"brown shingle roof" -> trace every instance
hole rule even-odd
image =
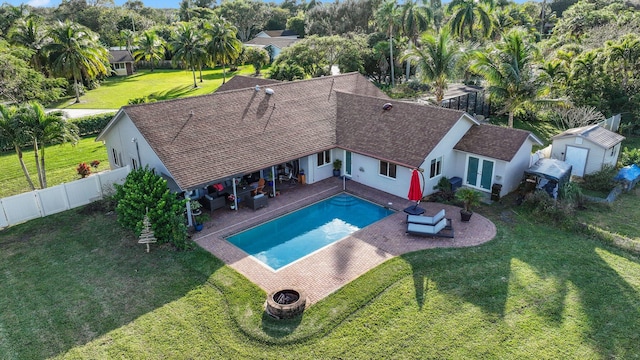
[[[239,75],[235,75],[215,90],[217,92],[242,89],[251,88],[255,88],[256,85],[262,86],[271,84],[280,83],[280,81],[276,80],[247,76]]]
[[[569,129],[559,134],[552,137],[554,139],[575,136],[584,138],[606,149],[608,149],[623,141],[625,137],[609,130],[608,130],[601,126],[597,125],[589,125],[582,127]]]
[[[337,143],[340,147],[411,167],[418,167],[458,120],[463,116],[464,112],[426,105],[357,95],[339,92],[338,96],[337,129]],[[389,110],[382,110],[385,103],[391,103],[393,107]]]
[[[248,89],[218,92],[207,95],[123,107],[123,111],[128,115],[182,189],[197,188],[215,180],[260,169],[335,147],[336,143],[336,91],[353,92],[372,96],[387,97],[364,77],[356,73],[342,75],[269,85],[274,91],[274,95],[267,95],[264,90],[257,92],[252,88]]]
[[[501,160],[507,161],[511,161],[523,144],[531,135],[528,131],[486,124],[482,124],[473,126],[456,145],[453,149]]]
[[[297,36],[298,34],[292,30],[288,29],[284,29],[286,30],[264,30],[263,32],[267,35],[271,37],[291,36]]]
[[[134,60],[131,53],[127,50],[110,50],[109,53],[109,57],[110,63],[135,62],[134,61]]]

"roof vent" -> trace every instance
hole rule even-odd
[[[269,95],[273,95],[274,94],[274,90],[271,88],[266,88],[265,91],[265,93]]]
[[[391,103],[385,103],[382,108],[382,109],[386,111],[390,110],[393,106]]]
[[[255,87],[255,91],[257,92],[261,90],[259,89],[261,89],[259,85],[257,85]]]

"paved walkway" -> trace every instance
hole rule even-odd
[[[476,212],[469,223],[461,223],[458,207],[434,203],[421,203],[420,206],[426,209],[425,215],[433,215],[444,207],[452,221],[455,233],[454,239],[413,236],[405,234],[406,226],[406,214],[401,211],[414,203],[351,181],[346,181],[346,191],[353,194],[398,211],[392,215],[354,233],[348,237],[275,272],[226,241],[225,237],[341,192],[344,183],[339,178],[331,178],[311,185],[284,185],[279,196],[269,199],[269,206],[255,211],[243,206],[236,212],[226,208],[215,210],[212,214],[212,220],[206,224],[204,230],[193,237],[196,242],[269,293],[280,289],[293,287],[304,291],[308,297],[308,304],[315,303],[371,269],[393,257],[417,250],[441,247],[463,247],[479,245],[494,238],[496,233],[495,224]]]
[[[114,113],[118,111],[118,109],[46,109],[46,112],[56,111],[60,111],[64,113],[66,118],[77,118],[105,113]]]

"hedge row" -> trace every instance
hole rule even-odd
[[[69,120],[78,127],[78,132],[80,137],[100,134],[99,133],[103,130],[110,120],[114,117],[115,113],[105,113],[103,114],[93,115]]]

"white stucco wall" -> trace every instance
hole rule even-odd
[[[510,163],[502,162],[504,165],[504,171],[495,175],[502,176],[502,179],[498,179],[494,176],[495,183],[500,183],[503,185],[500,196],[503,196],[517,189],[524,175],[524,171],[529,168],[530,161],[533,144],[530,140],[526,141],[527,146],[523,146],[516,154]]]
[[[617,144],[614,148],[605,149],[598,145],[586,139],[578,137],[568,137],[570,138],[555,139],[552,144],[551,158],[565,160],[565,157],[567,146],[571,146],[588,149],[587,159],[584,174],[590,174],[596,172],[602,169],[603,165],[607,164],[615,166],[620,152],[620,148],[621,144]],[[579,143],[581,139],[583,143]]]

